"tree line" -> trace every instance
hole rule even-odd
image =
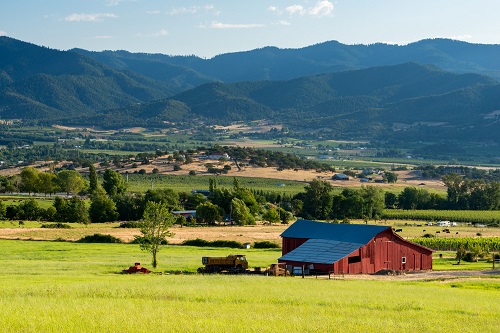
[[[284,194],[271,193],[245,188],[240,185],[238,179],[234,177],[232,188],[219,187],[214,179],[209,179],[209,196],[198,193],[177,192],[172,189],[151,189],[143,193],[132,193],[127,191],[127,186],[122,175],[110,169],[105,170],[100,183],[94,166],[90,163],[88,181],[75,170],[64,170],[57,172],[40,172],[37,168],[25,167],[17,177],[0,177],[0,185],[6,190],[17,188],[26,193],[42,193],[49,195],[63,191],[67,197],[56,197],[52,206],[43,210],[34,199],[26,200],[17,206],[0,204],[0,218],[68,222],[89,222],[136,221],[141,219],[148,201],[164,204],[169,210],[195,210],[198,221],[214,226],[218,220],[241,225],[255,224],[255,220],[262,220],[272,223],[287,223],[295,216],[311,219],[327,220],[370,219],[382,219],[384,209],[397,208],[405,210],[440,209],[461,209],[500,210],[500,183],[494,182],[486,183],[480,180],[471,181],[456,174],[449,174],[442,178],[449,190],[446,197],[422,188],[406,187],[398,194],[386,192],[380,187],[368,186],[358,189],[346,188],[335,194],[330,183],[316,179],[305,186],[304,191],[292,196]],[[184,224],[189,222],[179,216],[179,223]],[[88,197],[91,205],[86,205],[84,196]]]

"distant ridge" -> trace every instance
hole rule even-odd
[[[6,37],[0,37],[0,117],[4,119],[29,119],[48,124],[53,123],[91,125],[115,128],[134,126],[155,127],[171,123],[193,126],[197,124],[228,124],[235,121],[264,119],[301,131],[329,133],[329,137],[340,137],[371,139],[380,137],[409,140],[435,139],[497,141],[500,130],[500,84],[498,80],[500,69],[500,46],[472,44],[444,39],[425,40],[403,46],[380,44],[351,46],[332,41],[297,49],[281,49],[270,47],[244,52],[225,54],[207,60],[192,56],[185,57],[135,53],[120,51],[91,52],[79,49],[58,51]]]

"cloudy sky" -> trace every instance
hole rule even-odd
[[[346,44],[366,44],[378,42],[404,44],[422,39],[439,37],[456,39],[474,43],[500,44],[500,0],[287,0],[224,0],[46,0],[5,0],[0,7],[0,34],[52,48],[65,50],[77,47],[89,50],[127,50],[133,52],[159,53],[175,55],[196,55],[209,58],[222,53],[249,50],[266,46],[276,46],[282,48],[296,48],[331,40],[337,40]]]

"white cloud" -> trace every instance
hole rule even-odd
[[[114,14],[108,13],[103,13],[87,14],[81,13],[79,14],[72,14],[66,17],[65,16],[65,21],[72,22],[98,22],[102,21],[107,18],[117,18],[118,16]]]
[[[215,7],[215,6],[211,4],[207,4],[209,5],[200,6],[180,7],[172,9],[169,13],[171,15],[190,14],[194,14],[202,12],[211,12],[215,14],[215,15],[219,15],[220,13]]]
[[[289,26],[292,24],[289,22],[284,20],[280,20],[280,21],[273,23],[273,25],[280,25],[285,26]]]
[[[332,2],[325,0],[321,1],[318,1],[315,6],[309,9],[308,13],[313,16],[327,16],[331,14],[333,12],[334,6]]]
[[[270,6],[266,9],[269,11],[277,13],[279,15],[283,14],[282,13],[282,12],[278,7],[274,6]]]
[[[152,10],[150,11],[146,11],[147,14],[154,15],[160,14],[160,11],[158,10]]]
[[[136,36],[139,37],[153,38],[166,36],[169,34],[167,30],[165,29],[161,29],[161,30],[151,33],[147,34],[137,33]]]
[[[106,6],[116,6],[123,2],[135,2],[138,0],[106,0],[105,3]]]
[[[260,28],[266,26],[262,24],[229,24],[223,23],[216,21],[214,21],[207,25],[201,24],[200,27],[203,28],[224,29],[241,29],[256,28]]]
[[[290,15],[294,15],[297,14],[303,16],[306,12],[305,8],[301,5],[292,5],[285,8],[286,13],[287,11]]]
[[[5,31],[0,30],[0,36],[7,36],[7,32]]]
[[[103,35],[99,36],[95,36],[96,39],[110,39],[114,37],[112,36]]]
[[[297,4],[288,6],[283,10],[291,16],[297,15],[302,16],[309,15],[318,17],[327,16],[331,15],[334,9],[334,5],[332,1],[325,0],[317,1],[315,5],[310,7],[304,7],[303,5]],[[279,8],[275,6],[268,6],[267,10],[281,15],[283,11]]]

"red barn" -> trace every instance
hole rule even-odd
[[[334,224],[305,220],[299,220],[294,223],[281,234],[282,240],[282,257],[277,260],[297,267],[303,267],[322,272],[333,272],[337,274],[368,274],[377,272],[384,269],[399,271],[405,271],[428,270],[432,269],[432,250],[404,239],[395,233],[391,227],[383,226],[352,224]]]

